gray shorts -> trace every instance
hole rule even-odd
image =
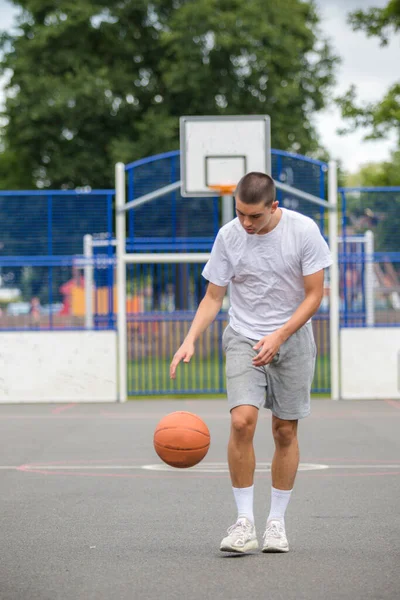
[[[270,364],[262,367],[253,367],[252,360],[257,353],[253,347],[258,340],[252,340],[238,333],[229,325],[225,330],[222,338],[224,350],[226,354],[226,376],[228,401],[230,410],[240,405],[252,405],[258,408],[265,407],[271,410],[276,417],[286,420],[295,420],[303,418],[310,414],[310,391],[315,369],[316,349],[311,323],[303,326],[282,344],[278,353]]]

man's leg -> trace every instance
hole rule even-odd
[[[247,518],[250,522],[254,524],[253,504],[254,488],[255,455],[253,444],[253,440],[258,417],[258,408],[248,405],[243,405],[235,408],[231,411],[231,429],[228,447],[228,461],[234,495],[238,511],[238,519],[243,518]]]
[[[289,548],[285,531],[285,523],[284,518],[294,484],[299,462],[299,451],[297,435],[298,420],[282,420],[273,415],[272,420],[272,431],[275,443],[275,451],[272,463],[271,471],[272,479],[271,502],[270,512],[267,521],[266,531],[264,535],[264,541],[263,552],[286,552]]]
[[[245,488],[253,485],[255,466],[255,457],[253,444],[253,440],[258,417],[258,410],[255,406],[247,405],[242,405],[232,409],[231,414],[231,428],[228,446],[228,462],[231,476],[232,486],[238,488]]]
[[[275,444],[275,451],[271,467],[272,485],[275,489],[284,490],[292,490],[294,483],[299,463],[299,451],[297,435],[298,424],[298,420],[282,420],[273,415],[272,418],[272,431]]]
[[[228,460],[234,496],[237,507],[237,521],[228,531],[228,536],[223,539],[221,545],[221,550],[228,551],[245,552],[249,550],[258,548],[254,523],[253,507],[255,459],[253,441],[258,415],[258,409],[250,405],[242,405],[231,409],[231,429],[228,447]]]
[[[231,428],[228,446],[228,460],[234,496],[237,508],[237,522],[228,529],[228,535],[222,541],[220,549],[224,551],[245,552],[250,549],[257,549],[258,545],[254,523],[253,508],[255,459],[253,445],[253,439],[257,422],[259,408],[264,404],[266,395],[266,372],[261,368],[253,366],[252,360],[256,354],[253,348],[255,341],[236,333],[229,325],[224,333],[223,340],[226,357],[226,375],[228,403],[231,416]]]

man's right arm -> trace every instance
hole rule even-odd
[[[176,375],[176,368],[181,361],[188,363],[193,355],[195,343],[199,337],[215,319],[221,308],[222,303],[228,286],[219,286],[210,282],[207,287],[207,291],[203,299],[200,303],[188,333],[181,346],[175,354],[170,366],[170,376],[173,380]]]

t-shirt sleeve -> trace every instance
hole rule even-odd
[[[232,265],[228,257],[223,239],[220,232],[219,232],[214,242],[210,257],[202,272],[203,277],[210,282],[221,287],[228,285],[234,274]]]
[[[333,262],[329,248],[318,227],[314,222],[306,230],[303,243],[302,260],[302,272],[303,276],[310,275],[330,266]]]

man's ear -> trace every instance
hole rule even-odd
[[[279,201],[274,201],[271,206],[271,213],[273,214],[277,209],[279,205]]]

